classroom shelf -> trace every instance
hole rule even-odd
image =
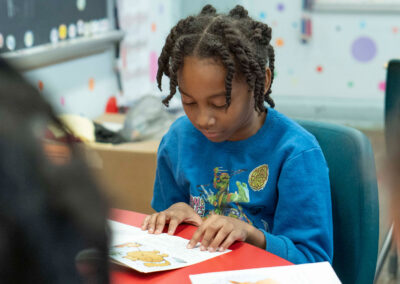
[[[113,30],[108,32],[96,35],[63,41],[55,44],[51,43],[32,48],[24,49],[12,52],[4,53],[0,55],[4,58],[11,64],[21,71],[26,71],[54,64],[77,58],[83,57],[102,52],[112,47],[123,39],[124,35],[124,32],[117,30]]]

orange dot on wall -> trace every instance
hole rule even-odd
[[[318,73],[322,73],[323,71],[323,67],[319,65],[320,66],[317,66],[316,70]]]
[[[284,40],[282,38],[278,38],[277,40],[276,38],[276,45],[277,47],[281,47],[284,46]]]
[[[89,81],[89,90],[92,91],[94,90],[95,86],[95,80],[92,78],[90,78]]]
[[[40,91],[43,91],[44,87],[44,85],[42,81],[40,79],[38,82],[38,87]]]
[[[156,32],[157,28],[157,27],[156,23],[152,23],[151,26],[151,30],[152,32]]]
[[[395,27],[392,28],[393,33],[396,34],[399,32],[399,28],[395,26]]]

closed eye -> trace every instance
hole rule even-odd
[[[186,102],[182,102],[182,104],[188,106],[192,106],[196,104],[195,102],[189,102],[191,103]]]

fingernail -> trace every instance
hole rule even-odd
[[[171,231],[170,229],[168,232],[169,235],[172,235],[173,233],[172,229]]]
[[[216,250],[212,247],[209,247],[208,250],[210,252],[214,252]]]
[[[206,250],[205,246],[201,245],[200,249],[201,251],[205,251]]]
[[[148,231],[150,232],[148,233],[152,233],[154,231],[151,227]]]
[[[187,243],[187,248],[190,249],[194,247],[189,243],[188,245]]]
[[[217,249],[219,250],[217,251],[223,252],[225,249],[223,247],[221,247]]]

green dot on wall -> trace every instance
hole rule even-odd
[[[274,72],[274,78],[278,77],[277,76],[277,72],[275,70]]]
[[[354,82],[350,81],[351,82],[347,82],[349,83],[347,84],[349,88],[352,88],[354,86]]]

